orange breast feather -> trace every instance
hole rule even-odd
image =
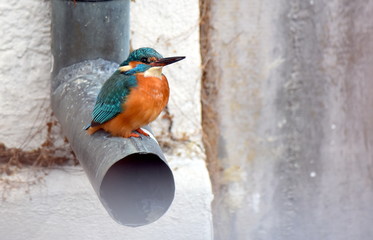
[[[137,74],[138,86],[132,89],[126,100],[122,106],[122,112],[114,118],[99,127],[115,136],[129,137],[132,131],[150,123],[156,119],[167,104],[169,97],[169,86],[166,78],[163,74],[161,79],[154,77],[144,77],[143,73]]]

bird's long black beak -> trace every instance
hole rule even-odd
[[[186,57],[184,56],[177,56],[175,57],[171,57],[163,58],[151,63],[150,65],[155,66],[162,66],[160,67],[164,66],[177,62],[184,59]]]

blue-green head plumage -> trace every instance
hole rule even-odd
[[[152,48],[147,47],[143,47],[133,51],[134,52],[131,52],[129,56],[125,61],[120,64],[120,66],[124,66],[129,65],[130,62],[133,61],[137,61],[145,63],[149,63],[149,58],[153,58],[154,57],[157,59],[161,59],[164,57]]]

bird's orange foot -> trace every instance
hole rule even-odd
[[[130,137],[141,138],[141,136],[139,134],[132,132],[131,133],[129,136]]]
[[[144,131],[140,128],[139,128],[134,131],[136,131],[141,134],[147,137],[150,135]]]

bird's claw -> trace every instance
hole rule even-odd
[[[135,131],[147,137],[149,137],[149,134],[144,131],[140,128],[136,129]]]
[[[141,136],[139,134],[132,132],[129,137],[141,138]]]

